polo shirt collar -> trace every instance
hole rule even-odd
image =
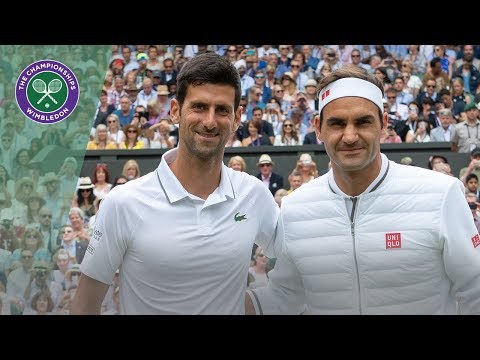
[[[174,148],[165,152],[157,169],[157,173],[160,183],[164,190],[167,198],[172,203],[174,203],[188,197],[193,199],[197,197],[188,193],[173,173],[168,165],[176,159],[178,151],[178,148]],[[221,180],[218,187],[209,197],[206,202],[210,204],[226,201],[226,197],[235,198],[235,194],[233,190],[233,185],[228,172],[228,168],[222,163],[221,176]]]

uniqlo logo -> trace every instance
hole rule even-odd
[[[401,248],[401,233],[388,233],[385,235],[386,245],[386,249],[392,249]]]
[[[480,245],[480,237],[478,233],[473,237],[471,238],[473,239],[471,239],[474,246],[474,248],[475,248]]]
[[[326,90],[322,95],[322,101],[327,97],[330,95],[330,89]]]

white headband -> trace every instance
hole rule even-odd
[[[328,86],[321,91],[319,98],[319,113],[321,113],[322,109],[330,102],[339,98],[346,97],[361,97],[369,100],[376,104],[383,113],[383,98],[381,90],[371,82],[357,78],[343,78],[329,84]]]

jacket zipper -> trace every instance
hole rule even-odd
[[[360,285],[359,272],[357,258],[356,250],[355,237],[355,214],[357,203],[358,198],[356,197],[351,197],[352,203],[352,210],[351,214],[350,219],[351,234],[353,243],[353,250],[354,262],[356,271],[356,275],[358,290],[358,305],[359,313],[362,314]]]

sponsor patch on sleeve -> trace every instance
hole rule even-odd
[[[480,237],[478,233],[476,235],[472,237],[472,240],[471,238],[474,248],[475,248],[480,245]]]

